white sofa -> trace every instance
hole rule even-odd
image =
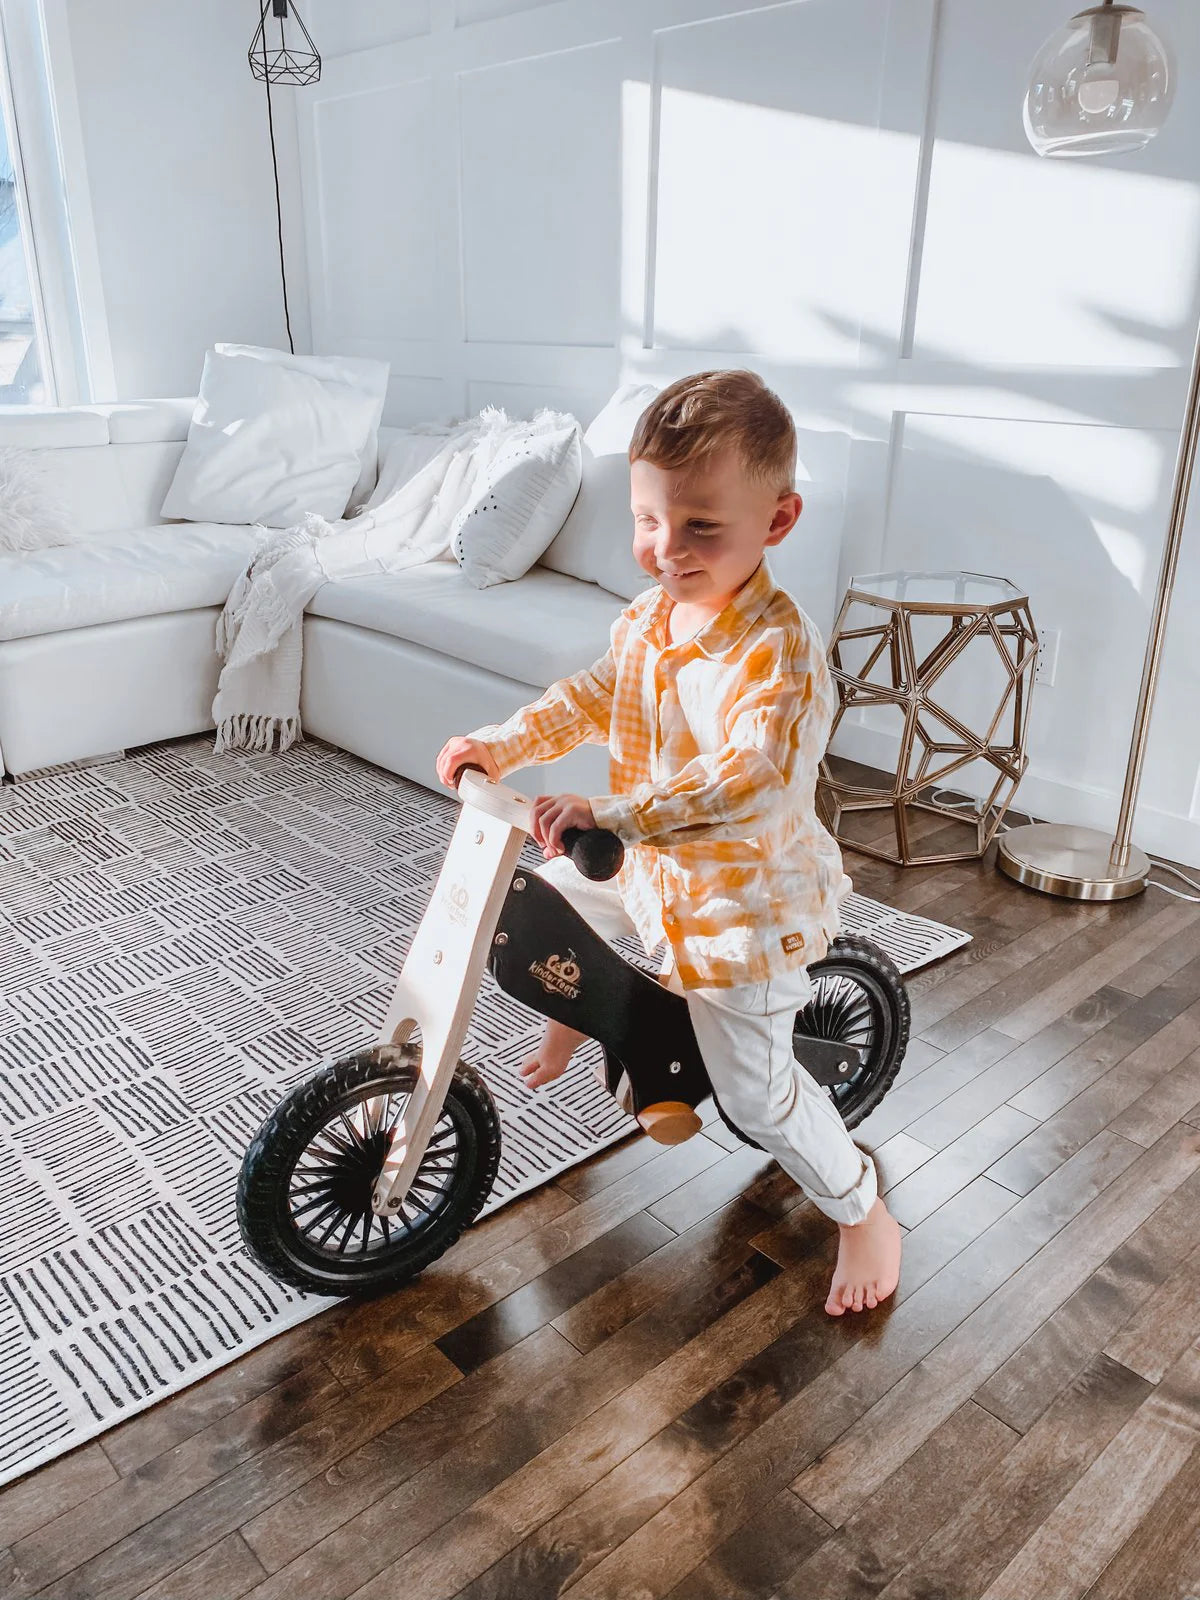
[[[214,626],[229,589],[254,547],[250,527],[161,521],[158,513],[186,439],[193,398],[0,412],[0,444],[54,451],[55,474],[69,501],[80,542],[29,554],[0,554],[0,771],[17,774],[209,729],[220,664],[214,648]],[[450,734],[503,718],[557,678],[588,664],[605,650],[612,619],[640,585],[635,577],[622,596],[584,578],[593,566],[569,538],[556,540],[538,565],[517,581],[476,591],[451,561],[439,561],[392,576],[327,584],[313,597],[305,623],[301,716],[305,732],[433,788],[435,755]],[[801,484],[806,511],[784,544],[768,553],[772,570],[827,636],[835,613],[841,514],[841,492],[818,484]],[[601,793],[607,784],[605,750],[587,745],[538,774],[554,771],[553,786]],[[381,458],[397,431],[380,429]],[[629,524],[604,535],[629,540]]]

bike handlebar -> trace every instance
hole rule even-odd
[[[581,873],[593,881],[606,881],[615,876],[622,865],[624,854],[624,844],[618,835],[609,830],[598,828],[587,829],[567,828],[562,835],[563,847]],[[455,786],[457,790],[463,772],[476,771],[488,779],[487,771],[476,763],[464,763],[455,774]]]

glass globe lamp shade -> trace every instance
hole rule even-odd
[[[1143,11],[1131,6],[1105,3],[1081,11],[1043,45],[1031,67],[1023,114],[1026,133],[1034,150],[1042,156],[1067,157],[1128,153],[1142,148],[1157,134],[1168,113],[1175,89],[1175,68],[1167,47],[1147,23]]]

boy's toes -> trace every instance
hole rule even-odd
[[[825,1304],[826,1312],[837,1317],[844,1314],[845,1308],[842,1302],[842,1290],[836,1286],[832,1288]]]
[[[867,1287],[864,1297],[864,1304],[867,1309],[872,1309],[876,1307],[879,1302],[875,1290],[875,1285],[872,1284]]]

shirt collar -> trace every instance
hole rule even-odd
[[[720,612],[702,627],[686,644],[695,647],[711,659],[719,659],[735,646],[762,614],[775,591],[775,583],[764,555],[755,571]],[[671,596],[659,585],[644,614],[641,630],[648,636],[657,636],[660,649],[672,648],[666,632],[666,622],[672,605]]]

